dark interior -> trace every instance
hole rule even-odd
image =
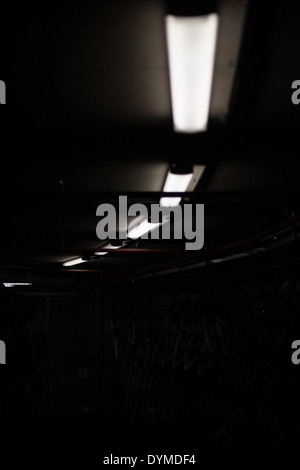
[[[300,3],[292,0],[268,2],[221,0],[216,5],[221,20],[215,64],[208,130],[197,134],[177,134],[173,128],[164,17],[169,11],[179,11],[184,15],[195,14],[195,4],[210,9],[216,2],[165,2],[161,0],[113,0],[103,3],[89,0],[65,5],[53,3],[5,5],[0,50],[0,79],[6,83],[7,105],[0,108],[1,130],[0,338],[7,346],[7,363],[0,371],[0,419],[5,425],[4,447],[8,449],[91,449],[107,455],[123,451],[162,453],[210,449],[295,448],[299,441],[299,369],[291,362],[291,343],[300,336],[300,277],[299,270],[300,162],[298,156],[300,106],[292,104],[292,83],[300,77]],[[129,203],[158,203],[169,166],[175,164],[205,165],[205,170],[194,191],[186,194],[181,202],[205,204],[204,247],[198,251],[185,251],[184,240],[139,240],[125,243],[123,247],[98,258],[93,253],[106,245],[96,237],[96,208],[104,202],[117,206],[119,195],[127,195]],[[66,268],[64,261],[83,256],[87,262]],[[4,282],[31,284],[5,288]],[[230,79],[233,85],[226,101]],[[239,49],[234,52],[234,38]]]

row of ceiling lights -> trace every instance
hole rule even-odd
[[[203,173],[205,166],[199,165],[186,169],[181,168],[176,165],[172,165],[167,175],[164,186],[163,192],[176,192],[183,193],[188,189],[192,191],[194,189]],[[129,229],[128,234],[129,239],[135,240],[150,232],[162,224],[149,222],[148,219],[144,218]],[[180,204],[181,200],[181,197],[162,197],[160,200],[160,207],[174,207]],[[89,260],[80,257],[63,262],[63,266],[68,267],[73,266],[87,261]],[[118,243],[104,245],[103,249],[116,249],[122,247],[122,241]],[[109,252],[101,251],[96,251],[94,255],[99,256],[105,255]]]
[[[211,93],[213,77],[219,18],[217,13],[210,13],[202,16],[184,16],[166,15],[165,22],[169,70],[172,107],[173,126],[175,132],[186,133],[204,132],[207,128]],[[195,173],[195,166],[189,171],[179,171],[173,164],[166,177],[163,192],[176,192],[183,193],[188,189],[193,191],[201,176],[205,167],[197,165],[199,171]],[[160,224],[154,224],[145,219],[131,228],[128,233],[128,238],[136,239],[156,228]],[[173,207],[179,205],[182,197],[166,197],[161,198],[160,203],[161,207]],[[72,266],[88,261],[80,257],[63,262],[64,267]],[[121,247],[122,245],[108,243],[103,249],[116,249]],[[108,254],[104,251],[94,253],[98,256]]]

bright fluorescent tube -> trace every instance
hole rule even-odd
[[[205,16],[185,17],[166,15],[166,30],[171,92],[173,120],[175,131],[180,132],[192,133],[206,130],[208,120],[213,74],[218,25],[218,15],[213,13]]]
[[[163,192],[185,192],[193,176],[193,173],[185,174],[176,174],[169,171],[163,190]],[[181,201],[181,197],[163,197],[160,201],[160,206],[165,207],[173,207],[179,205],[180,201]]]
[[[161,224],[157,223],[149,223],[147,219],[145,219],[142,221],[137,225],[131,229],[130,229],[128,233],[128,237],[132,239],[137,239],[141,237],[155,228]]]
[[[31,283],[17,283],[19,282],[13,283],[5,283],[4,281],[3,285],[6,287],[11,288],[9,287],[22,286],[28,286],[33,284]]]
[[[114,246],[110,244],[103,246],[104,250],[105,248],[112,249],[117,249],[121,247],[122,247],[122,245],[116,246]],[[109,252],[95,252],[94,254],[97,256],[100,256],[105,255]]]
[[[63,263],[63,266],[72,266],[82,263],[87,261],[81,258],[78,258],[71,260]]]

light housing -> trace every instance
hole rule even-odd
[[[206,15],[196,16],[182,16],[166,15],[165,20],[168,57],[174,131],[190,133],[205,131],[207,127],[211,94],[218,27],[218,14],[212,13]]]
[[[188,165],[182,166],[176,165],[172,165],[167,175],[163,188],[163,192],[181,192],[183,193],[188,190],[193,191],[201,177],[205,169],[205,165]],[[160,198],[160,207],[174,207],[180,204],[181,198],[180,196],[176,197],[166,197],[168,196]]]
[[[10,288],[18,286],[31,286],[32,284],[33,283],[21,282],[4,282],[3,284],[6,288]]]
[[[185,192],[192,178],[193,173],[183,174],[179,174],[173,173],[169,171],[164,185],[163,192]],[[160,201],[160,206],[165,207],[173,207],[179,205],[180,201],[181,201],[181,197],[163,197]]]

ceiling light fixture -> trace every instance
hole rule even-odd
[[[130,229],[129,229],[128,233],[128,237],[135,240],[150,232],[160,225],[160,223],[153,223],[149,222],[146,218],[137,225]]]
[[[210,104],[218,26],[218,16],[215,12],[202,16],[181,16],[167,15],[165,19],[167,44],[170,80],[173,121],[175,132],[192,133],[206,131]]]
[[[163,188],[163,192],[178,192],[193,191],[201,177],[205,169],[205,165],[184,166],[172,165],[169,171]],[[181,196],[177,197],[162,197],[160,200],[160,207],[173,207],[178,206],[181,200]]]
[[[4,282],[3,285],[8,288],[19,286],[29,286],[33,284],[31,283],[21,283],[15,282],[17,283],[10,282],[12,283],[8,282]]]
[[[172,173],[172,171],[169,171],[164,185],[163,192],[185,192],[192,178],[193,174],[192,172],[187,174],[180,174]],[[160,201],[160,206],[165,207],[173,207],[178,206],[181,200],[181,197],[163,197]]]
[[[81,258],[76,258],[65,262],[64,261],[63,266],[69,267],[67,266],[73,266],[78,264],[83,263],[87,261],[80,257]]]
[[[121,244],[109,244],[104,246],[103,249],[117,249],[122,247],[122,241]],[[101,251],[93,253],[97,256],[100,256],[105,255],[109,252],[101,252],[103,251],[99,252]]]

